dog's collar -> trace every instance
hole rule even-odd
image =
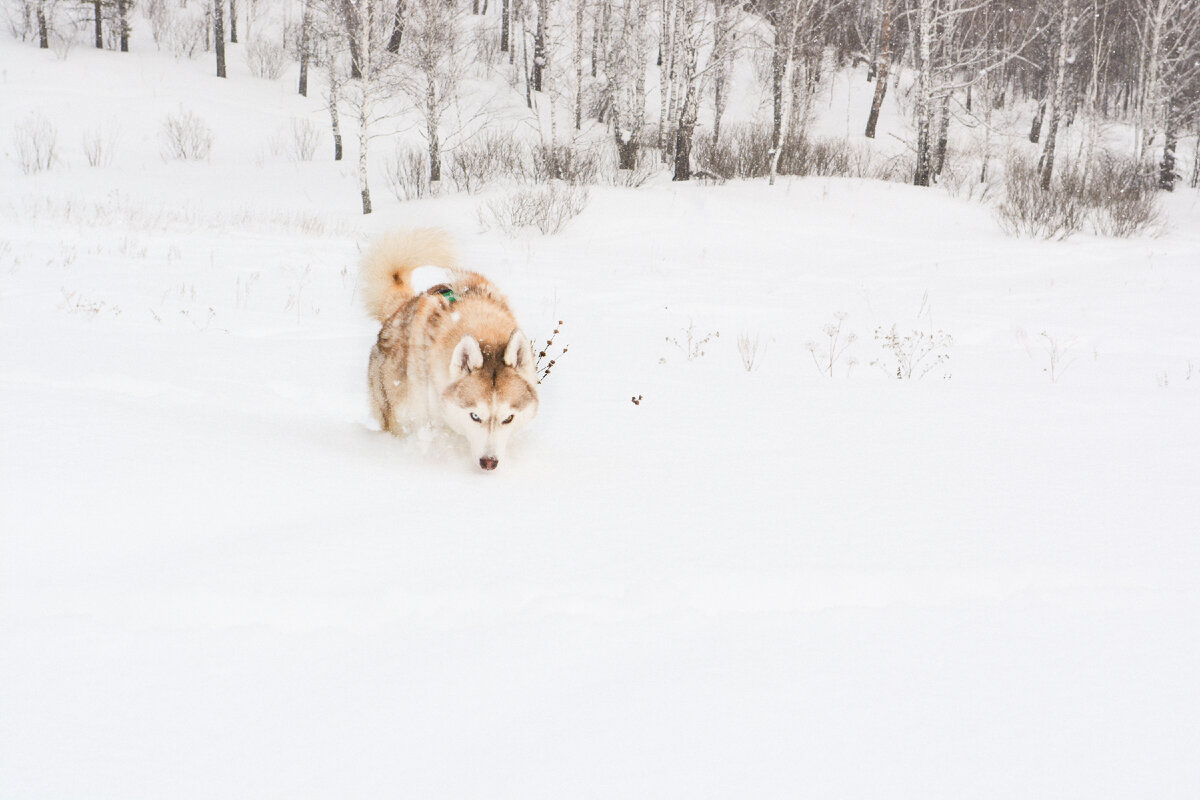
[[[458,296],[450,286],[446,284],[438,284],[426,290],[427,294],[440,296],[445,299],[448,303],[453,304],[459,300]]]

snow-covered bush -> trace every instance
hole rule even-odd
[[[1039,170],[1031,159],[1019,156],[1009,157],[1006,167],[1004,200],[996,211],[1002,228],[1011,234],[1050,239],[1063,239],[1086,227],[1103,236],[1125,237],[1161,228],[1163,217],[1153,174],[1140,167],[1134,159],[1118,157],[1103,151],[1085,171],[1080,165],[1063,161],[1048,190],[1041,189]]]
[[[568,144],[551,145],[541,144],[533,147],[533,178],[541,183],[557,180],[576,185],[597,184],[605,164],[603,157],[596,147]]]
[[[97,127],[87,129],[82,135],[82,148],[88,165],[94,167],[103,167],[111,164],[119,133],[115,127]]]
[[[1054,181],[1048,190],[1041,189],[1039,168],[1031,159],[1014,154],[1007,161],[1004,181],[1005,195],[996,212],[1001,227],[1009,234],[1044,239],[1065,239],[1082,229],[1087,209],[1082,197],[1069,181],[1065,186],[1061,177]]]
[[[531,172],[531,157],[528,150],[510,133],[488,133],[474,138],[457,147],[450,157],[449,170],[450,177],[457,190],[472,193],[479,191],[484,185],[500,179],[525,179]]]
[[[152,37],[158,50],[164,49],[176,58],[194,58],[205,46],[207,27],[204,17],[177,8],[166,0],[149,0],[145,13],[150,23]]]
[[[546,185],[517,190],[501,198],[483,203],[478,209],[480,223],[485,228],[497,227],[508,236],[516,236],[525,228],[535,227],[544,234],[555,234],[561,231],[569,221],[583,211],[589,201],[587,188],[556,181]]]
[[[311,120],[300,118],[293,118],[289,125],[290,138],[285,137],[289,156],[298,161],[312,161],[320,139],[320,135],[316,126]]]
[[[428,196],[431,192],[428,158],[428,153],[420,148],[397,145],[391,157],[385,165],[385,178],[394,196],[399,200],[413,200]]]
[[[209,156],[213,140],[212,131],[201,118],[189,111],[181,110],[176,113],[170,114],[165,118],[160,134],[164,159],[172,160],[204,160]]]
[[[771,131],[768,126],[744,123],[727,126],[718,142],[714,143],[709,136],[696,137],[693,147],[693,156],[698,171],[705,172],[723,180],[764,177],[770,172]]]
[[[22,121],[14,125],[13,141],[19,166],[26,175],[50,169],[56,159],[57,131],[54,125],[39,113],[33,112]]]
[[[1090,220],[1096,232],[1104,236],[1125,237],[1161,228],[1163,217],[1155,176],[1141,166],[1131,157],[1120,157],[1105,151],[1095,160],[1085,185],[1079,191],[1091,209]]]
[[[282,72],[285,62],[285,51],[282,45],[262,39],[256,39],[245,46],[245,59],[251,73],[256,77],[272,80],[278,79]]]
[[[727,126],[718,142],[714,143],[710,137],[697,137],[693,152],[697,169],[724,180],[764,177],[770,173],[772,148],[772,130],[769,124],[744,123]],[[867,176],[872,168],[870,151],[864,148],[855,148],[844,140],[831,138],[810,138],[796,132],[784,141],[777,174],[799,176]]]

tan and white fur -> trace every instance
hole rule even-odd
[[[494,470],[505,457],[509,437],[530,422],[537,413],[536,369],[529,340],[519,329],[506,299],[481,274],[460,270],[455,245],[447,233],[434,227],[395,231],[379,238],[363,256],[360,279],[367,309],[382,325],[370,357],[367,375],[373,414],[382,429],[400,436],[427,424],[444,426],[466,438],[472,456],[483,470]]]

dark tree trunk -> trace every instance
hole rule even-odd
[[[95,47],[98,49],[103,49],[103,28],[102,23],[103,17],[101,0],[94,0],[93,4],[94,8],[94,27]]]
[[[934,156],[933,173],[935,177],[940,176],[944,165],[948,141],[948,134],[950,97],[947,93],[943,98],[939,112],[938,125],[938,136]]]
[[[1168,191],[1174,191],[1177,177],[1176,169],[1177,125],[1177,109],[1173,100],[1168,105],[1166,120],[1165,137],[1163,157],[1160,165],[1159,188]]]
[[[229,17],[230,39],[230,43],[238,43],[237,28],[237,7],[236,0],[229,0]]]
[[[360,61],[359,33],[361,29],[357,12],[350,0],[342,0],[342,10],[343,22],[347,33],[351,59],[351,70],[350,77],[355,80],[362,77]]]
[[[546,30],[548,22],[548,10],[549,0],[538,0],[537,20],[535,33],[532,75],[532,87],[534,91],[542,92],[543,88],[543,75],[546,64]]]
[[[1029,142],[1036,144],[1040,141],[1041,131],[1046,108],[1046,102],[1044,98],[1039,104],[1032,123],[1029,135]]]
[[[503,0],[502,5],[502,14],[500,40],[500,48],[501,52],[510,52],[510,46],[511,5],[512,0]]]
[[[222,78],[226,77],[225,43],[224,38],[224,13],[222,0],[217,0],[214,4],[214,48],[216,56],[216,76]]]
[[[914,176],[914,186],[930,186],[931,170],[929,155],[930,151],[929,143],[930,135],[929,114],[919,114],[917,129],[917,157],[916,170]]]
[[[628,141],[624,140],[619,130],[614,125],[614,136],[619,158],[618,169],[623,170],[632,170],[636,168],[638,151],[638,144],[635,137],[630,136]]]
[[[891,6],[890,1],[885,8],[880,39],[880,48],[876,61],[872,66],[876,80],[875,90],[865,132],[866,138],[875,138],[877,122],[882,104],[886,94],[888,73],[891,55],[890,50],[891,22]]]
[[[128,52],[128,40],[129,28],[127,16],[128,8],[125,0],[118,0],[117,4],[118,16],[119,38],[119,46],[120,52]]]
[[[39,44],[40,49],[49,49],[48,26],[43,2],[39,1],[36,7],[36,14],[38,26]]]
[[[692,132],[686,126],[680,125],[676,131],[674,154],[674,166],[673,181],[689,181],[691,176],[690,155]]]
[[[394,54],[398,53],[402,42],[405,26],[405,0],[397,0],[395,14],[391,34],[387,46],[387,51]]]

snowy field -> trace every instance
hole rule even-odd
[[[0,43],[0,667],[0,798],[1180,798],[1200,795],[1200,197],[1191,189],[1167,198],[1168,230],[1159,237],[1041,242],[1004,237],[989,206],[931,189],[841,178],[676,186],[663,177],[640,189],[592,188],[589,206],[557,236],[481,233],[476,209],[487,194],[398,204],[377,180],[375,215],[359,216],[353,162],[292,163],[267,146],[292,116],[322,121],[321,102],[294,96],[291,83],[251,80],[234,57],[227,86],[208,76],[210,63],[75,49],[66,61],[4,38]],[[541,388],[541,411],[496,473],[482,473],[454,442],[420,446],[371,429],[364,376],[375,329],[356,296],[357,254],[376,232],[400,224],[440,224],[462,240],[467,262],[503,287],[535,341],[561,321],[566,353]],[[214,126],[214,154],[203,164],[162,161],[157,127],[184,100]],[[10,124],[36,109],[58,126],[62,164],[27,177],[11,158]],[[892,328],[939,342],[911,380],[895,380],[896,356],[875,334]],[[77,143],[88,128],[119,126],[112,165],[88,168]],[[843,350],[829,377],[814,364],[840,314]],[[738,336],[760,344],[749,370]]]

